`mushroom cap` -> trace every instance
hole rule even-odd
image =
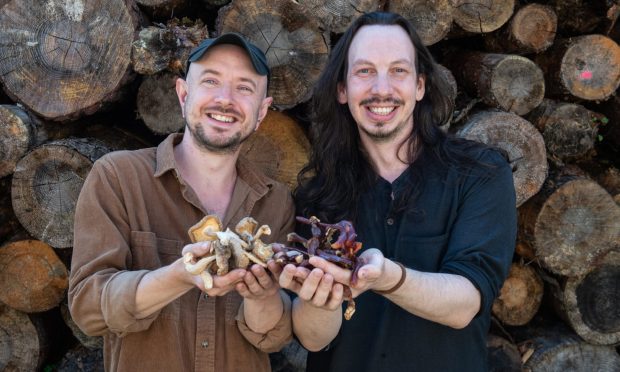
[[[222,231],[223,227],[221,221],[217,215],[207,215],[189,229],[188,232],[190,239],[193,243],[204,241],[212,241],[217,239],[216,232]]]
[[[255,230],[258,225],[258,223],[254,218],[247,216],[249,217],[245,217],[239,221],[235,228],[235,231],[241,236],[245,235],[244,234],[244,233],[249,234],[247,235],[252,236]]]

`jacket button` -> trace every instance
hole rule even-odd
[[[209,345],[209,344],[207,340],[204,340],[201,344],[203,348],[207,348]]]
[[[386,221],[387,224],[391,226],[392,225],[394,224],[394,220],[392,218],[388,218]]]

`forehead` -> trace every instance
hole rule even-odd
[[[369,25],[361,27],[355,35],[349,48],[348,55],[348,61],[350,65],[358,61],[362,60],[374,63],[388,63],[399,60],[408,60],[413,64],[415,60],[415,52],[413,44],[407,32],[401,27],[397,25]]]
[[[254,76],[258,78],[263,77],[256,72],[246,51],[242,48],[236,45],[230,44],[220,44],[212,47],[197,61],[190,63],[190,71],[193,65],[197,70],[199,66],[200,69],[207,68],[217,71],[224,70],[230,70]]]

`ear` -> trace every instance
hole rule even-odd
[[[273,97],[267,97],[262,100],[261,107],[260,107],[256,125],[255,130],[256,131],[259,127],[263,120],[266,116],[268,112],[268,110],[273,101]]]
[[[418,79],[416,89],[416,101],[419,101],[423,99],[425,92],[425,75],[422,74],[418,76]]]
[[[339,83],[337,84],[338,102],[341,104],[346,104],[347,102],[347,94],[345,85],[343,83]]]
[[[185,119],[185,111],[184,113],[185,104],[187,97],[187,82],[183,79],[181,78],[177,78],[175,87],[177,95],[181,107],[182,113],[182,115]]]

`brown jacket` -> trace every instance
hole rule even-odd
[[[284,293],[285,311],[276,327],[265,334],[253,333],[244,322],[241,297],[234,291],[222,297],[204,297],[199,289],[195,288],[147,318],[137,319],[135,315],[135,291],[140,280],[149,271],[169,264],[180,258],[183,246],[190,243],[187,230],[206,214],[194,191],[179,177],[173,154],[173,146],[182,140],[180,134],[172,134],[156,148],[111,153],[98,160],[86,180],[78,200],[75,217],[74,240],[69,292],[69,305],[73,319],[86,334],[104,336],[104,359],[106,371],[270,371],[267,352],[276,351],[292,339],[290,302]],[[294,209],[289,189],[256,171],[241,157],[237,163],[238,176],[223,225],[233,227],[242,217],[251,216],[261,224],[270,225],[272,241],[284,242],[294,223]]]

